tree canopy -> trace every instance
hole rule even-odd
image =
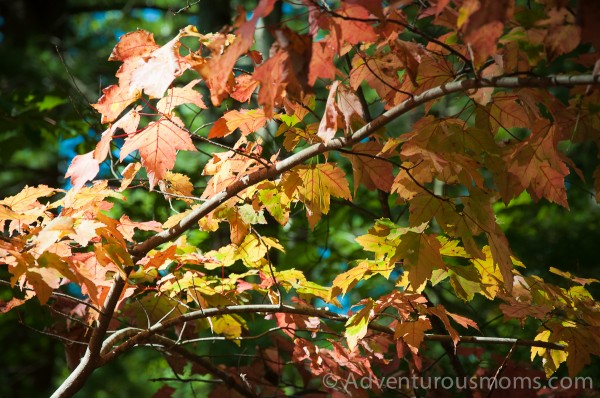
[[[484,397],[507,390],[517,394],[592,394],[593,385],[546,386],[552,378],[596,377],[600,349],[600,311],[595,240],[600,219],[600,167],[599,28],[595,23],[600,7],[595,1],[446,0],[384,1],[262,0],[252,3],[229,2],[214,9],[203,26],[204,2],[157,6],[156,29],[167,15],[175,32],[168,37],[132,27],[115,35],[103,72],[111,71],[97,100],[80,78],[90,71],[70,67],[59,49],[62,83],[71,86],[71,94],[53,92],[61,85],[46,85],[47,91],[0,79],[12,97],[3,99],[2,140],[12,145],[4,180],[14,185],[0,202],[2,281],[1,322],[15,328],[31,310],[39,331],[63,342],[67,370],[52,396],[68,398],[93,383],[95,371],[129,359],[124,353],[155,350],[166,373],[153,378],[155,397],[201,392],[210,396],[347,396],[451,394]],[[34,160],[31,155],[49,150],[41,142],[58,141],[77,147],[61,171],[65,184],[56,176],[36,182],[36,167],[53,168],[57,154]],[[398,380],[421,380],[450,375],[456,378],[449,386],[398,385]],[[544,382],[523,387],[497,382],[522,378]],[[18,52],[35,46],[12,38],[7,40]],[[185,17],[196,6],[200,21]],[[80,19],[99,11],[80,9]],[[37,137],[24,145],[19,136]]]

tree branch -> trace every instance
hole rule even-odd
[[[600,75],[578,75],[574,76],[561,75],[548,77],[504,77],[469,79],[449,83],[427,90],[420,94],[406,100],[385,112],[364,126],[349,137],[338,137],[326,143],[315,144],[276,163],[244,176],[208,200],[201,206],[191,212],[176,225],[147,239],[134,247],[131,251],[132,255],[141,256],[163,243],[173,240],[195,225],[200,219],[215,209],[225,201],[233,197],[249,187],[265,180],[271,179],[317,155],[353,144],[369,136],[379,129],[400,116],[417,107],[428,102],[454,93],[488,87],[505,88],[538,87],[568,86],[579,85],[595,85],[600,84]]]
[[[107,352],[101,362],[105,363],[114,360],[120,355],[137,345],[144,344],[160,333],[173,326],[190,321],[229,314],[284,313],[313,316],[338,322],[346,323],[350,317],[332,312],[326,309],[304,307],[282,306],[274,304],[249,304],[205,309],[191,312],[170,319],[162,323],[158,323],[148,329],[143,330],[131,328],[124,329],[111,336],[110,345],[120,340],[126,340],[112,351],[108,352],[109,347],[105,344],[103,352]],[[472,336],[461,336],[458,343],[487,344],[512,344],[522,346],[539,347],[564,351],[565,347],[559,344],[539,341],[504,338]],[[452,342],[452,337],[448,335],[426,334],[425,341]],[[373,330],[394,336],[395,331],[387,326],[371,323],[368,327]]]
[[[100,353],[102,347],[102,343],[120,296],[127,282],[122,278],[120,274],[116,275],[115,280],[108,293],[103,307],[100,313],[97,326],[93,331],[89,344],[84,355],[81,359],[78,365],[50,398],[57,398],[70,397],[80,390],[94,370],[98,367],[102,365]]]

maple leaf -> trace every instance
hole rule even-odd
[[[258,97],[258,102],[264,106],[264,112],[267,117],[272,117],[273,113],[273,109],[281,103],[283,95],[287,86],[287,65],[289,61],[289,55],[286,51],[280,50],[261,65],[256,68],[252,76],[252,78],[260,83],[260,87]]]
[[[188,176],[178,173],[167,172],[163,180],[159,181],[159,185],[162,192],[166,193],[165,198],[166,196],[169,200],[172,198],[181,199],[190,204],[194,201],[188,198],[178,198],[178,196],[190,197],[192,196],[192,192],[194,188]],[[172,194],[177,195],[176,197],[167,194]]]
[[[73,227],[75,234],[69,234],[69,237],[73,239],[76,243],[83,247],[87,246],[90,241],[97,237],[96,229],[106,226],[104,224],[98,221],[89,219],[82,219],[75,222]]]
[[[237,210],[235,208],[230,211],[228,216],[228,220],[230,227],[230,238],[232,244],[241,245],[245,238],[250,232],[250,227],[249,223],[245,222]]]
[[[136,163],[131,163],[126,166],[121,173],[123,177],[121,182],[120,191],[124,190],[130,185],[137,173],[142,167],[139,162],[134,162]]]
[[[347,10],[353,7],[359,7],[364,9],[378,18],[383,18],[384,16],[381,2],[378,0],[348,0],[346,3],[346,8]],[[361,15],[361,11],[357,11],[356,13],[351,13],[352,16],[356,14]]]
[[[570,172],[557,150],[559,136],[555,125],[551,125],[542,121],[534,126],[532,135],[516,147],[514,151],[506,154],[509,165],[508,171],[517,177],[521,185],[527,188],[536,201],[543,197],[568,209],[568,204],[564,179]]]
[[[224,137],[232,133],[232,131],[227,127],[227,123],[225,119],[222,117],[218,119],[217,119],[213,125],[213,126],[209,132],[208,136],[209,140],[211,138],[217,138]]]
[[[330,302],[336,298],[339,294],[344,295],[357,284],[360,280],[367,280],[373,276],[378,274],[388,278],[394,269],[387,262],[377,261],[363,260],[350,270],[340,274],[334,279],[328,300],[326,301]]]
[[[518,102],[519,97],[514,94],[502,92],[498,92],[493,95],[489,107],[490,123],[492,128],[492,132],[495,133],[499,127],[506,129],[517,127],[528,127],[531,123],[531,118],[527,111],[527,109]]]
[[[317,134],[324,142],[324,143],[328,143],[334,137],[336,132],[338,128],[337,121],[338,117],[338,113],[337,108],[335,104],[335,100],[339,81],[334,81],[331,85],[329,93],[325,107],[324,115],[320,122]]]
[[[70,177],[73,189],[78,190],[88,181],[89,181],[96,177],[100,169],[98,161],[94,157],[94,151],[81,155],[75,156],[66,172],[65,177]]]
[[[434,235],[431,235],[409,231],[401,237],[400,245],[396,248],[395,258],[402,258],[406,269],[408,273],[408,278],[414,289],[418,289],[425,282],[431,278],[434,269],[445,269],[446,267],[443,261],[440,253],[441,245]]]
[[[341,49],[346,45],[354,45],[363,42],[373,42],[377,40],[377,35],[371,25],[360,20],[369,19],[369,11],[365,8],[353,4],[341,3],[340,6],[335,12],[342,16],[339,18],[328,18],[324,15],[320,13],[318,18],[312,18],[315,13],[309,13],[309,23],[315,27],[310,27],[314,36],[317,32],[315,25],[330,31],[330,36],[333,43],[335,43],[335,51],[341,55],[346,52]],[[316,8],[313,3],[311,9]]]
[[[502,35],[505,21],[512,16],[514,9],[514,0],[504,0],[500,1],[486,0],[469,0],[464,3],[459,11],[460,15],[457,24],[464,34],[464,38],[465,42],[472,46],[475,59],[473,60],[477,66],[481,65],[488,57],[496,52],[496,47],[499,37]]]
[[[459,297],[464,301],[469,301],[473,299],[475,293],[479,293],[482,288],[481,277],[474,267],[470,267],[447,265],[448,270],[447,273],[450,278],[450,283],[457,295]]]
[[[451,324],[448,315],[450,315],[456,322],[457,318],[462,326],[467,326],[476,327],[476,325],[471,321],[465,318],[461,317],[456,318],[456,316],[446,311],[446,309],[441,305],[435,305],[437,306],[427,308],[428,313],[437,317],[441,320],[452,339],[455,347],[460,340],[460,335],[456,330]]]
[[[345,174],[342,169],[339,168],[332,163],[326,163],[309,166],[298,166],[293,169],[298,175],[302,183],[297,188],[301,201],[305,204],[307,211],[307,216],[312,229],[316,225],[322,214],[328,214],[330,207],[330,199],[331,195],[348,200],[352,200]]]
[[[491,300],[495,298],[500,289],[500,283],[502,282],[503,278],[499,268],[495,264],[488,245],[481,249],[485,256],[485,259],[473,259],[472,262],[481,277],[481,291],[484,296]]]
[[[145,57],[160,47],[155,42],[152,33],[139,29],[137,31],[124,34],[120,37],[119,42],[114,48],[109,58],[109,61],[120,61],[124,62],[131,58]]]
[[[151,231],[158,232],[162,231],[162,224],[156,221],[136,222],[132,221],[127,215],[123,215],[120,219],[117,229],[123,236],[127,240],[133,242],[134,229],[138,229],[146,231]]]
[[[355,144],[352,148],[352,154],[344,155],[349,158],[352,164],[354,180],[354,190],[355,196],[360,184],[363,184],[367,189],[371,190],[378,189],[386,192],[390,192],[393,182],[393,167],[391,163],[384,160],[387,157],[381,153],[383,146],[375,141],[368,141],[370,142]]]
[[[61,190],[49,187],[46,185],[39,185],[36,187],[30,187],[26,185],[20,192],[13,196],[7,197],[0,201],[0,204],[6,206],[16,212],[21,213],[36,209],[43,209],[45,206],[38,201],[39,198],[52,196]]]
[[[51,221],[38,233],[35,245],[32,251],[37,257],[47,250],[51,246],[59,240],[69,234],[74,234],[75,232],[73,229],[74,222],[73,218],[64,216],[58,216]]]
[[[169,89],[164,97],[157,103],[156,108],[161,114],[172,114],[172,110],[177,106],[185,104],[193,104],[202,109],[207,109],[202,99],[201,94],[192,88],[201,80],[199,79],[195,79],[183,87],[177,87]]]
[[[334,62],[335,49],[327,42],[313,42],[312,45],[311,57],[309,65],[308,78],[308,84],[313,86],[318,78],[332,79],[335,77],[336,69]]]
[[[101,139],[94,150],[94,158],[100,165],[106,158],[110,148],[110,143],[117,128],[121,128],[126,134],[130,135],[135,133],[138,127],[140,120],[140,116],[139,112],[142,108],[141,106],[137,106],[122,117],[101,134]]]
[[[179,55],[180,39],[179,34],[168,43],[144,57],[137,58],[129,83],[130,89],[143,90],[148,96],[160,99],[176,77],[182,75],[184,71],[191,66]]]
[[[103,95],[96,104],[91,105],[102,115],[101,122],[104,123],[109,123],[115,120],[128,106],[141,97],[141,91],[128,87],[124,87],[117,85],[110,85],[102,90]]]
[[[239,111],[235,110],[227,112],[223,116],[226,122],[226,126],[230,133],[239,128],[243,135],[248,135],[251,133],[255,132],[264,126],[269,119],[265,116],[265,112],[261,109],[256,109],[254,110],[245,110]]]
[[[521,324],[524,325],[524,319],[529,316],[542,320],[546,318],[548,312],[552,311],[552,307],[548,306],[540,306],[527,302],[521,302],[514,300],[510,300],[510,302],[506,304],[500,304],[499,307],[502,311],[506,318],[512,318],[521,320]]]
[[[249,101],[256,88],[258,87],[258,82],[251,75],[243,73],[235,78],[235,84],[231,93],[231,97],[240,102],[245,102]]]
[[[225,337],[230,338],[240,337],[243,329],[247,329],[245,320],[237,315],[224,315],[216,318],[213,322],[213,329],[215,333],[219,334],[223,334]]]
[[[290,212],[290,205],[292,198],[286,195],[285,191],[283,189],[283,184],[276,186],[272,183],[269,182],[259,185],[258,197],[267,210],[276,221],[282,225],[286,225],[289,220]]]
[[[211,100],[215,106],[219,105],[226,96],[230,90],[228,85],[232,72],[234,66],[240,56],[249,50],[253,42],[254,33],[257,21],[261,18],[267,16],[273,9],[276,0],[261,0],[252,14],[252,18],[248,21],[244,22],[238,31],[234,42],[224,50],[222,54],[216,54],[206,64],[201,67],[200,72],[203,76],[211,92]],[[272,111],[267,108],[265,113],[270,116]],[[260,81],[255,72],[254,76],[255,80]],[[268,64],[271,58],[262,65]]]
[[[348,342],[348,346],[351,351],[355,349],[359,340],[363,338],[367,333],[370,320],[375,315],[373,309],[374,302],[371,298],[367,298],[359,303],[359,305],[363,305],[359,312],[351,316],[345,324],[346,330],[344,334]]]
[[[353,134],[353,122],[359,122],[361,126],[365,123],[361,120],[365,117],[362,105],[357,95],[349,88],[344,85],[338,85],[337,106],[344,118],[345,128],[345,132],[347,136]]]
[[[409,347],[413,353],[417,353],[419,348],[425,337],[425,331],[429,330],[432,328],[430,320],[422,316],[417,319],[418,320],[399,323],[395,326],[394,337],[396,339],[401,338]]]
[[[169,119],[162,117],[157,122],[152,122],[141,131],[135,135],[127,138],[121,149],[120,157],[121,161],[129,154],[137,149],[140,153],[142,165],[146,168],[148,175],[151,190],[160,179],[164,178],[166,172],[174,167],[177,150],[185,150],[196,151],[188,132],[179,126],[183,126],[183,122],[174,116]]]
[[[563,327],[558,334],[561,341],[565,341],[567,344],[567,356],[566,361],[570,377],[575,377],[585,366],[590,364],[591,360],[590,355],[592,353],[599,356],[600,352],[597,345],[597,340],[592,333],[592,327],[587,328],[583,327],[573,328],[575,327]]]

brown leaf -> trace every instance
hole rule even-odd
[[[337,121],[338,117],[338,113],[337,108],[335,102],[336,94],[339,81],[334,81],[331,85],[327,101],[325,107],[324,115],[320,122],[318,131],[317,135],[327,144],[335,135],[337,131],[338,127]]]

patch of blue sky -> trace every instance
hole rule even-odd
[[[120,29],[115,29],[113,33],[115,38],[115,39],[119,40],[126,32]]]
[[[189,15],[187,19],[187,23],[191,25],[198,26],[200,23],[200,19],[198,15]]]
[[[329,248],[325,247],[319,247],[317,248],[316,249],[318,254],[320,258],[325,259],[326,259],[330,258],[331,254],[331,250]]]
[[[132,11],[132,15],[137,18],[139,18],[147,22],[156,22],[160,20],[164,16],[162,11],[152,8],[144,8],[140,9],[136,9]]]
[[[81,299],[85,299],[89,296],[83,294],[81,287],[75,283],[71,282],[70,282],[63,288],[65,293],[73,297],[75,297]]]
[[[84,141],[84,136],[76,136],[76,137],[65,139],[60,139],[59,144],[59,157],[63,158],[70,162],[77,154],[76,147]]]
[[[122,11],[118,10],[108,10],[104,11],[96,11],[91,13],[91,17],[94,22],[101,24],[108,22],[111,20],[120,19],[123,15]]]

